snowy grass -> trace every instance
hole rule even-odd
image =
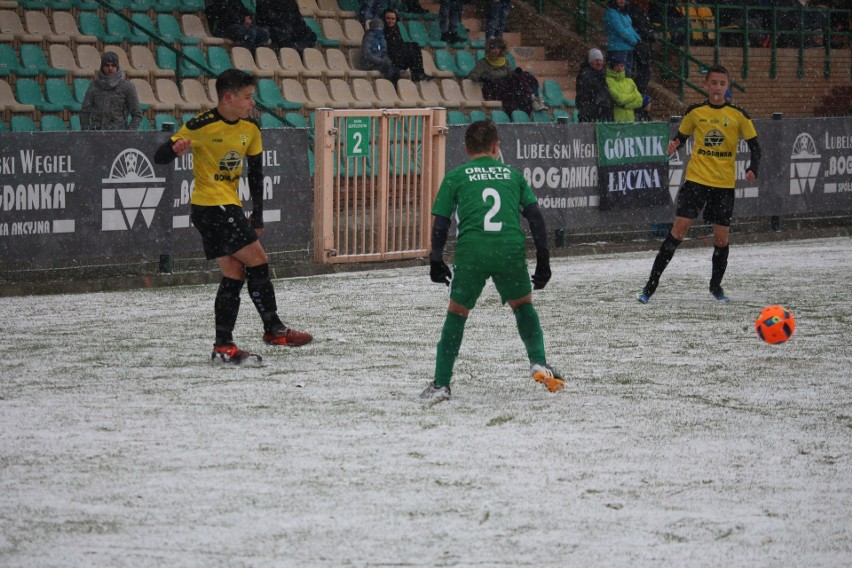
[[[433,371],[435,346],[447,303],[446,288],[429,282],[426,268],[369,271],[275,281],[280,310],[294,326],[313,332],[316,342],[301,349],[275,349],[261,344],[257,316],[245,295],[236,336],[241,346],[265,356],[260,368],[222,368],[209,364],[214,286],[1,299],[0,348],[4,363],[0,383],[0,566],[847,566],[852,555],[852,349],[852,239],[838,238],[732,247],[726,288],[735,301],[719,305],[707,294],[710,249],[679,250],[652,302],[643,307],[633,299],[647,276],[654,253],[648,252],[555,259],[553,281],[535,298],[546,336],[549,360],[570,379],[565,391],[554,396],[532,381],[513,319],[490,285],[470,319],[453,385],[453,400],[426,410],[415,399]],[[762,306],[780,302],[794,312],[799,326],[791,342],[775,347],[759,342],[752,325]]]

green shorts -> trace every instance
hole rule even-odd
[[[525,257],[519,256],[515,258],[502,259],[499,266],[488,266],[468,262],[453,266],[453,276],[450,288],[450,299],[468,309],[473,309],[488,279],[492,279],[503,303],[521,298],[531,293],[532,287]]]

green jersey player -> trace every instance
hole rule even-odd
[[[450,399],[450,381],[463,336],[465,324],[488,279],[492,279],[503,303],[508,303],[515,315],[519,333],[527,351],[533,378],[555,393],[563,388],[564,380],[546,362],[543,334],[537,313],[532,303],[532,288],[543,289],[551,277],[545,222],[531,188],[519,171],[498,161],[499,141],[496,126],[491,121],[478,121],[469,126],[465,135],[465,147],[470,161],[446,174],[433,205],[432,249],[430,255],[430,279],[450,286],[450,302],[438,345],[434,380],[419,396],[425,403],[432,404]],[[518,215],[523,215],[528,221],[536,249],[536,268],[531,280],[527,269],[525,251],[525,237]],[[453,272],[444,261],[443,252],[454,211],[457,216],[458,233]]]

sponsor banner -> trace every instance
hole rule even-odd
[[[154,165],[152,155],[168,134],[156,132],[88,132],[38,133],[5,133],[0,139],[0,260],[23,260],[81,259],[137,256],[148,257],[176,252],[201,252],[201,239],[189,221],[189,198],[192,187],[191,153],[166,166]],[[279,250],[308,250],[311,242],[313,195],[307,159],[308,133],[303,129],[264,130],[264,217],[267,228],[262,237],[264,245]],[[244,179],[239,188],[247,212],[252,208],[247,183]]]
[[[664,123],[597,123],[596,130],[599,168],[598,185],[600,200],[600,208],[604,210],[654,207],[668,204],[670,200],[668,189],[668,159],[666,151],[670,126]]]

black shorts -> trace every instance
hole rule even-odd
[[[257,233],[246,217],[242,207],[234,205],[208,206],[191,205],[191,221],[201,234],[205,254],[207,259],[211,260],[219,257],[232,255],[247,245],[259,239]]]
[[[708,223],[723,226],[730,226],[733,212],[735,197],[735,189],[711,187],[690,181],[685,181],[679,190],[676,201],[676,216],[695,219],[703,207],[703,220]]]

